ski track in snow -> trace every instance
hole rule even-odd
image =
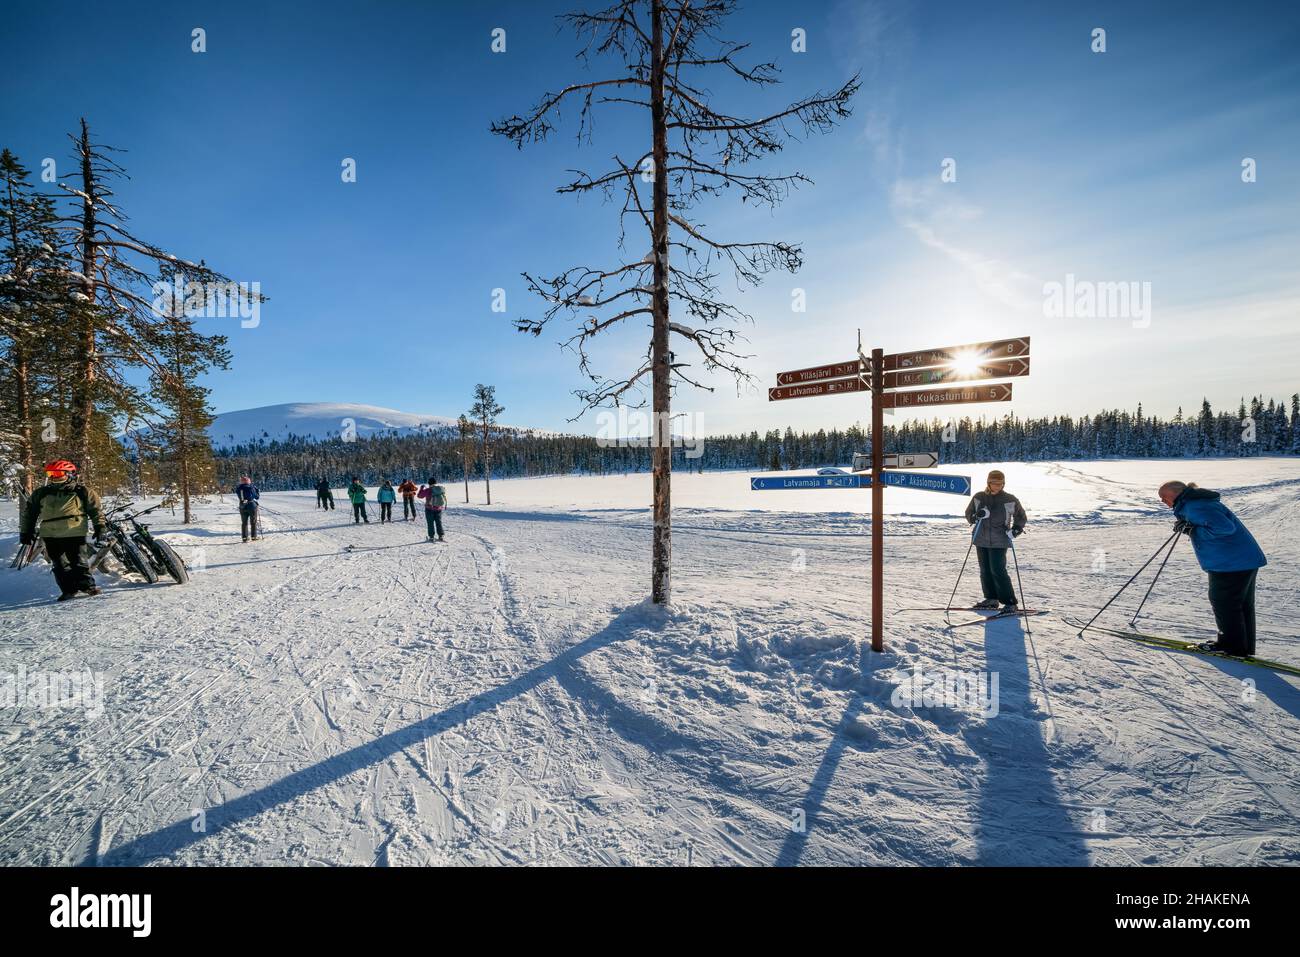
[[[447,543],[426,543],[420,521],[355,526],[346,510],[316,511],[312,493],[264,493],[263,539],[243,545],[231,502],[202,504],[196,526],[156,525],[197,567],[188,587],[106,578],[103,596],[57,605],[46,564],[0,573],[0,673],[87,669],[103,674],[107,701],[98,718],[73,709],[0,709],[0,862],[8,864],[1087,864],[1276,864],[1300,862],[1300,681],[1255,667],[1164,651],[1096,633],[1081,638],[1056,616],[945,631],[940,615],[896,610],[946,600],[967,542],[960,520],[892,517],[886,529],[886,654],[868,651],[869,527],[859,513],[753,511],[743,496],[730,509],[684,506],[675,513],[673,607],[647,606],[649,520],[645,510],[619,506],[574,510],[528,499],[566,493],[558,479],[495,483],[496,506],[450,508]],[[1151,477],[1169,464],[1077,461],[1037,466],[1041,480],[1069,489],[1054,511],[1049,493],[1027,500],[1031,529],[1018,543],[1027,604],[1073,615],[1100,606],[1167,535],[1170,513],[1152,505]],[[1181,463],[1175,471],[1221,489],[1270,554],[1259,585],[1261,655],[1300,663],[1300,547],[1296,541],[1300,463],[1270,459],[1260,475],[1238,462]],[[1176,552],[1142,616],[1148,631],[1196,635],[1210,631],[1204,580],[1188,550]],[[892,703],[896,683],[917,668],[998,675],[999,714]],[[1139,601],[1144,584],[1107,619],[1121,624]],[[956,514],[963,500],[938,496],[933,515]],[[1095,494],[1093,510],[1077,509],[1081,485]]]

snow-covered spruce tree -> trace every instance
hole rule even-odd
[[[497,424],[497,418],[504,409],[495,399],[495,387],[479,383],[475,386],[474,401],[468,415],[474,420],[480,443],[480,456],[485,480],[486,494],[486,504],[491,504],[490,489],[490,478],[492,466],[493,446]]]
[[[72,297],[79,302],[74,317],[76,344],[73,359],[70,458],[80,458],[85,471],[111,447],[104,442],[112,419],[140,409],[142,399],[121,374],[125,366],[143,366],[153,374],[167,375],[167,324],[154,307],[151,291],[156,282],[172,283],[177,273],[236,302],[263,301],[261,295],[242,288],[204,264],[187,261],[135,236],[126,226],[126,217],[113,201],[112,180],[127,174],[109,154],[118,150],[92,142],[86,120],[82,119],[79,134],[71,134],[76,164],[75,185],[58,184],[74,202],[75,210],[61,218],[63,246],[77,262]]]
[[[37,482],[37,438],[42,431],[36,410],[49,410],[48,377],[40,374],[49,358],[57,355],[60,307],[67,306],[57,253],[56,211],[50,198],[37,192],[30,182],[30,173],[8,149],[0,151],[0,230],[0,347],[3,351],[3,388],[0,392],[0,457],[6,484],[22,498],[31,493]]]
[[[653,518],[651,594],[655,604],[669,601],[671,556],[671,396],[678,381],[709,389],[671,349],[671,340],[691,343],[705,373],[728,372],[740,383],[751,380],[735,347],[741,339],[737,326],[752,319],[719,295],[717,265],[733,270],[738,285],[756,284],[772,269],[797,270],[803,261],[800,246],[778,241],[727,241],[710,236],[690,212],[702,200],[729,192],[750,205],[775,206],[808,177],[741,172],[746,164],[778,152],[796,129],[805,133],[826,131],[850,114],[850,100],[860,85],[857,75],[833,92],[815,94],[758,119],[735,116],[713,105],[708,83],[725,78],[763,88],[778,81],[775,64],[743,65],[740,59],[748,45],[723,39],[718,32],[736,6],[735,0],[623,0],[598,11],[573,13],[562,18],[583,41],[582,59],[612,61],[610,76],[572,84],[544,95],[528,113],[499,120],[490,129],[521,147],[548,138],[563,108],[577,102],[579,140],[590,137],[594,107],[645,110],[645,137],[625,154],[614,152],[612,168],[593,175],[581,172],[559,192],[581,194],[597,192],[620,201],[618,259],[605,266],[576,266],[547,279],[524,274],[529,287],[550,304],[542,318],[517,320],[516,328],[538,336],[555,316],[563,314],[581,323],[563,345],[574,351],[591,385],[577,392],[582,414],[593,407],[624,404],[643,408],[648,379],[652,410]],[[638,316],[650,317],[651,338],[642,361],[628,375],[609,378],[592,370],[589,348],[594,339]],[[628,245],[627,223],[646,232]],[[643,190],[642,173],[652,182]]]
[[[162,467],[161,481],[175,489],[182,505],[183,523],[193,522],[191,499],[193,495],[212,491],[215,486],[215,466],[208,431],[214,417],[208,402],[209,390],[198,383],[199,377],[214,368],[228,369],[230,357],[224,336],[204,336],[195,330],[193,319],[186,315],[183,302],[172,296],[167,298],[160,338],[162,364],[151,373],[151,394],[161,417],[150,432],[161,449]]]

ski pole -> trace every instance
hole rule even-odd
[[[1018,561],[1018,555],[1014,545],[1014,535],[1008,530],[1008,538],[1013,556],[1013,560],[1015,568],[1017,581],[1017,588],[1019,592],[1019,597],[1022,601],[1025,597]],[[1029,626],[1028,615],[1026,614],[1024,620],[1026,633],[1032,637],[1032,632]]]
[[[1176,534],[1165,555],[1143,598],[1129,623],[1129,627],[1133,628],[1143,608],[1173,551],[1175,550],[1180,536]]]
[[[971,535],[971,542],[958,575],[952,594],[945,608],[945,623],[951,625],[950,616],[950,609],[966,567],[983,519],[982,516],[975,524],[974,529]]]
[[[1133,575],[1099,610],[1077,634],[1076,637],[1081,636],[1119,596],[1166,547],[1180,532],[1174,532]]]

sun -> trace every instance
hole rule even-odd
[[[966,375],[974,372],[982,365],[982,359],[977,353],[971,352],[959,353],[954,355],[951,361],[951,367],[956,373]]]

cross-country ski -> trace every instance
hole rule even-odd
[[[1212,640],[1197,641],[1150,634],[1138,631],[1092,626],[1088,631],[1095,631],[1106,635],[1119,637],[1162,648],[1178,651],[1187,652],[1225,659],[1285,673],[1300,676],[1300,664],[1289,664],[1253,656],[1241,656],[1228,654],[1214,649]],[[1068,616],[1063,619],[1073,627],[1082,627],[1086,622]]]

